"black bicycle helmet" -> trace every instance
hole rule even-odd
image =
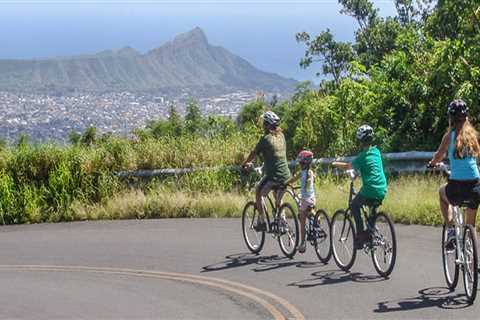
[[[448,106],[448,109],[447,114],[454,120],[460,120],[466,118],[468,114],[469,109],[467,105],[464,101],[460,99],[455,99],[457,100],[453,100]]]

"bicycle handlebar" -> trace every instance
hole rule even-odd
[[[359,175],[360,174],[353,169],[348,169],[347,171],[346,169],[346,174],[348,175],[351,180],[355,180]]]
[[[439,162],[434,166],[427,164],[427,169],[431,169],[435,171],[436,170],[441,171],[449,175],[451,174],[451,171],[448,165],[443,162]]]

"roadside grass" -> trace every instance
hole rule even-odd
[[[106,201],[102,204],[86,205],[77,203],[72,206],[72,210],[76,220],[119,219],[138,219],[161,218],[204,218],[211,217],[215,218],[240,217],[242,208],[248,199],[247,196],[236,193],[204,193],[180,191],[170,191],[164,188],[160,188],[149,192],[145,192],[140,190],[133,190],[119,194]]]
[[[232,217],[240,217],[245,203],[254,198],[253,193],[225,192],[221,191],[209,192],[194,192],[186,190],[175,190],[158,184],[144,191],[137,189],[128,190],[114,196],[99,204],[85,205],[78,202],[72,205],[72,212],[73,220],[168,218],[198,218],[213,217],[217,218]],[[391,179],[387,196],[381,209],[389,213],[396,222],[407,224],[440,225],[442,221],[439,210],[437,192],[444,179],[436,176],[407,176]],[[329,176],[317,178],[316,192],[318,208],[324,208],[331,215],[337,210],[346,207],[349,187],[349,180]]]

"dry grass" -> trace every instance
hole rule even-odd
[[[106,201],[105,203],[88,206],[78,204],[74,205],[72,209],[76,220],[117,219],[169,218],[194,218],[217,217],[239,217],[244,204],[247,200],[246,196],[241,195],[234,193],[207,193],[173,192],[162,189],[158,189],[146,194],[140,190],[135,190],[118,195]]]
[[[136,190],[131,190],[117,195],[99,204],[87,206],[77,203],[72,206],[73,220],[120,219],[166,218],[238,217],[241,215],[242,209],[248,199],[253,199],[253,195],[244,195],[236,193],[214,192],[210,193],[200,192],[172,191],[160,186],[147,192]],[[425,177],[411,176],[394,179],[389,182],[389,190],[381,210],[387,211],[396,222],[411,224],[437,225],[442,223],[438,203],[437,193],[438,187],[445,181],[438,177]],[[330,214],[339,209],[346,207],[349,187],[349,181],[341,179],[318,177],[316,186],[317,206],[326,209]]]

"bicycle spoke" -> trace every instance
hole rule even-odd
[[[372,232],[372,248],[371,253],[373,262],[376,270],[381,276],[386,277],[392,272],[396,258],[396,247],[395,232],[393,224],[385,213],[381,212],[375,217],[374,226]]]
[[[336,264],[344,271],[349,270],[353,264],[355,260],[356,252],[354,245],[354,236],[353,223],[351,220],[343,210],[338,210],[334,215],[332,219],[332,224],[331,233],[333,253]]]

